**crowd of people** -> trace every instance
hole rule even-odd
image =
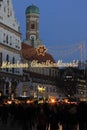
[[[79,125],[79,130],[87,130],[87,104],[83,102],[80,102],[78,105],[74,104],[50,104],[46,103],[40,104],[35,103],[27,104],[17,104],[13,103],[10,105],[6,105],[4,104],[0,106],[0,122],[5,125],[9,123],[7,122],[11,122],[9,124],[14,126],[17,125],[23,130],[49,130],[50,127],[50,130],[59,130],[60,126],[62,126],[62,130],[77,130],[77,126]]]

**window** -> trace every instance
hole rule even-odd
[[[57,89],[53,88],[53,92],[56,92],[56,90]]]
[[[6,57],[6,61],[8,64],[9,60],[9,55],[7,53]],[[7,73],[8,72],[8,68],[6,68]]]
[[[13,65],[15,62],[15,58],[13,56],[12,63]],[[12,73],[14,73],[14,68],[12,68]]]
[[[6,8],[4,6],[4,12],[6,12]]]
[[[35,29],[35,24],[31,24],[31,29]]]
[[[18,31],[20,31],[20,26],[18,26]]]
[[[9,5],[9,0],[7,0],[7,4]]]
[[[6,93],[8,96],[9,90],[9,82],[6,82]]]
[[[27,92],[25,90],[23,93],[23,96],[27,96]]]
[[[52,88],[50,88],[50,92],[52,92]]]
[[[8,34],[6,37],[6,42],[8,45]]]
[[[0,5],[0,10],[1,8],[1,3]]]
[[[10,45],[12,45],[12,36],[10,36]]]
[[[6,62],[9,62],[9,55],[7,54],[6,58]]]
[[[5,44],[6,40],[6,36],[4,32],[3,37],[3,41]]]
[[[7,16],[9,17],[10,16],[9,13],[9,9],[8,7],[8,12]]]
[[[84,93],[83,91],[80,92],[82,96]]]

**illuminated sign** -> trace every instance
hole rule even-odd
[[[13,64],[9,62],[2,62],[2,64],[0,68],[26,68],[31,67],[29,68],[36,67],[78,67],[78,61],[73,60],[72,62],[68,63],[63,63],[62,60],[58,60],[58,62],[56,63],[51,62],[50,60],[46,60],[45,62],[40,62],[40,64],[38,60],[33,60],[30,64],[26,63],[19,63],[19,61],[16,62],[18,63]]]
[[[36,48],[37,54],[38,55],[40,55],[45,56],[46,50],[47,50],[45,46],[41,45]]]

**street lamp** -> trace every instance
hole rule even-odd
[[[42,93],[46,92],[46,88],[42,86],[43,87],[38,86],[37,89],[37,97],[38,99],[38,95],[39,93],[44,94]],[[43,96],[43,95],[42,94],[42,96]]]

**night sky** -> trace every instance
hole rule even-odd
[[[26,24],[25,11],[28,6],[32,4],[36,5],[40,10],[40,23],[39,27],[40,33],[40,38],[43,42],[43,44],[47,47],[48,51],[48,52],[52,53],[56,60],[62,59],[62,60],[66,61],[70,61],[74,59],[77,60],[77,59],[81,60],[81,53],[80,44],[82,44],[86,46],[87,49],[87,47],[87,6],[87,0],[13,0],[13,8],[14,6],[15,15],[17,19],[20,23],[20,25],[22,36],[22,40],[26,39]],[[87,53],[86,49],[82,49],[82,58],[84,61],[84,55],[86,60],[87,60]],[[82,47],[84,48],[84,46]]]

